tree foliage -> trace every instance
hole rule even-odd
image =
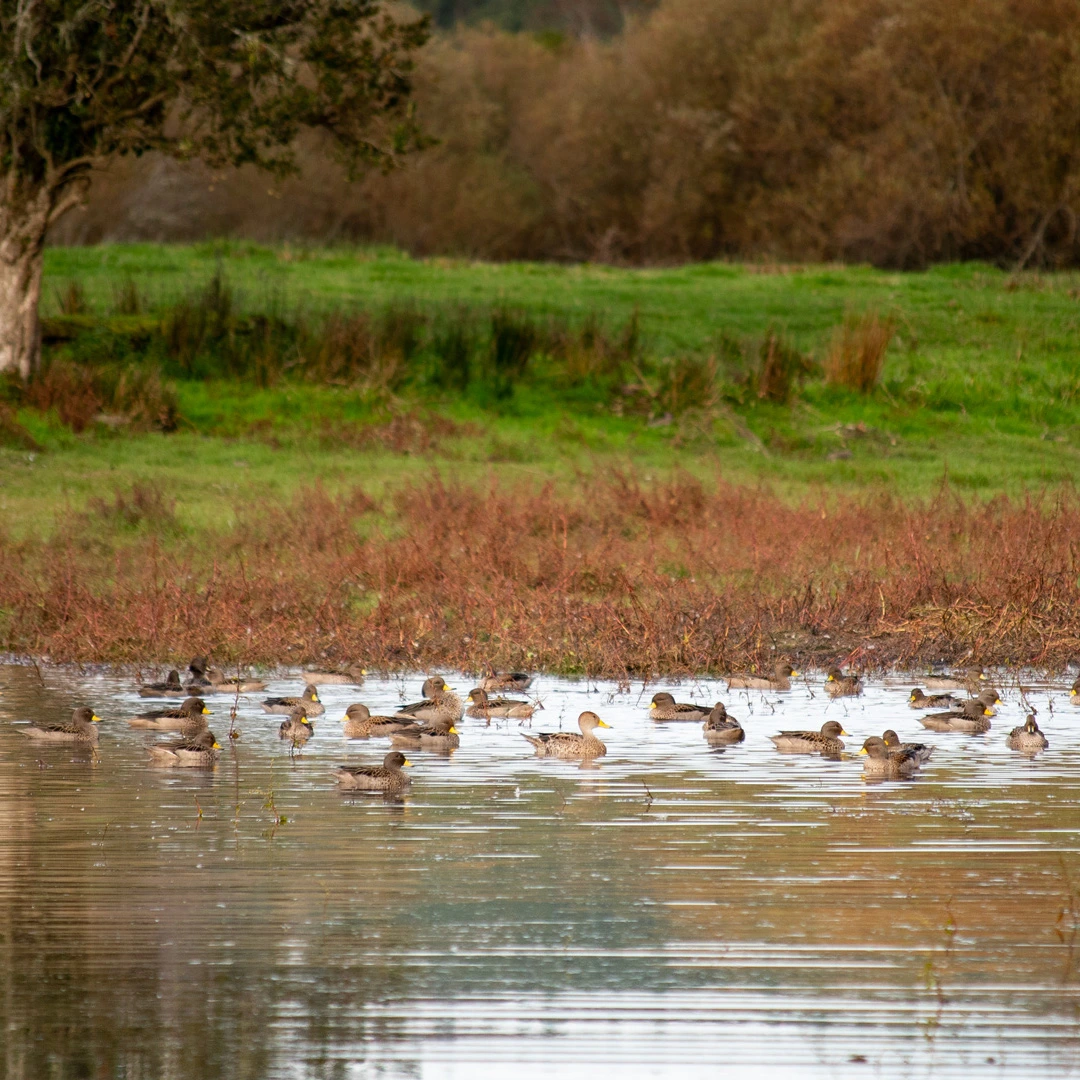
[[[342,159],[352,171],[365,162],[386,165],[418,142],[418,132],[409,108],[411,53],[426,39],[426,21],[396,22],[371,0],[0,0],[0,166],[10,207],[46,186],[59,193],[79,183],[93,166],[118,155],[160,151],[183,158],[199,157],[216,167],[251,163],[283,173],[294,167],[292,142],[303,127],[331,132]]]

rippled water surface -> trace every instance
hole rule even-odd
[[[381,713],[419,696],[420,677],[321,689],[327,708],[305,753],[291,759],[255,694],[239,699],[239,739],[211,772],[149,769],[143,744],[155,736],[124,723],[142,704],[127,678],[0,666],[0,890],[9,916],[0,930],[4,1077],[156,1078],[577,1077],[611,1066],[618,1076],[1055,1076],[1080,1074],[1080,714],[1061,687],[1029,691],[1052,748],[1033,761],[1007,751],[1003,737],[1024,715],[1014,686],[986,738],[924,733],[907,705],[906,684],[874,684],[860,700],[830,703],[813,677],[787,694],[729,693],[718,683],[683,683],[679,700],[725,701],[749,733],[745,744],[718,753],[704,744],[699,723],[656,725],[645,709],[656,686],[619,693],[610,685],[540,678],[534,730],[571,728],[584,707],[609,721],[608,756],[593,766],[535,759],[516,722],[464,720],[461,748],[450,756],[411,752],[413,789],[403,801],[342,796],[328,773],[336,762],[381,761],[387,741],[343,741],[339,717],[354,699]],[[912,782],[866,783],[856,751],[865,737],[888,727],[938,745],[934,760]],[[17,732],[26,720],[57,719],[88,703],[104,718],[98,753],[32,744]],[[850,755],[839,761],[778,755],[766,737],[782,728],[816,727],[833,717],[846,726]],[[211,722],[224,745],[231,699],[214,698]],[[269,693],[299,692],[295,679],[271,682]]]

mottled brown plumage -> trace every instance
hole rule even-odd
[[[201,697],[190,696],[178,707],[144,712],[128,720],[128,724],[133,727],[163,731],[179,731],[185,738],[192,738],[207,726],[205,717],[210,711]]]
[[[728,689],[768,689],[780,691],[786,691],[791,689],[791,679],[799,677],[799,673],[789,664],[780,660],[774,667],[772,676],[765,677],[749,674],[738,674],[728,679]]]
[[[780,751],[787,753],[820,754],[837,757],[843,750],[845,744],[840,740],[839,736],[848,734],[837,721],[827,721],[819,731],[784,731],[769,738]]]
[[[578,722],[582,734],[569,732],[543,733],[536,735],[521,733],[534,746],[536,755],[541,756],[561,758],[594,758],[606,755],[606,745],[592,733],[597,727],[610,728],[595,712],[585,711],[580,714]]]
[[[216,763],[220,754],[220,747],[213,733],[207,729],[192,737],[178,740],[171,743],[153,746],[147,748],[152,764],[157,767],[209,767]]]
[[[1047,739],[1038,726],[1034,715],[1029,715],[1024,725],[1013,729],[1007,737],[1006,744],[1009,749],[1028,754],[1034,754],[1046,749],[1049,744]]]
[[[709,716],[711,709],[707,706],[700,706],[687,703],[678,703],[670,693],[664,692],[659,692],[653,695],[649,708],[651,719],[655,721],[700,721]]]
[[[75,709],[69,721],[51,724],[39,724],[15,729],[25,736],[36,741],[96,744],[98,740],[98,730],[95,725],[102,721],[89,706]]]
[[[361,703],[355,703],[349,706],[343,719],[344,725],[344,735],[349,738],[362,738],[383,737],[410,726],[411,721],[405,718],[382,716],[372,716],[367,706]]]
[[[411,767],[411,762],[400,752],[392,751],[384,757],[382,765],[376,766],[341,766],[333,773],[343,790],[377,793],[396,793],[404,790],[411,784],[411,779],[402,771],[404,767]]]
[[[473,703],[466,712],[469,717],[482,719],[499,718],[510,718],[523,720],[531,718],[538,707],[532,703],[504,697],[491,697],[481,686],[469,692],[468,697]]]
[[[431,721],[448,720],[453,723],[460,721],[463,715],[464,708],[462,702],[451,690],[441,677],[431,677],[425,680],[422,688],[423,700],[405,706],[397,710],[395,716],[408,718],[413,721]]]
[[[717,702],[702,726],[705,739],[711,744],[731,744],[740,742],[745,739],[745,733],[738,720],[728,714],[723,702]]]
[[[302,695],[298,697],[267,698],[262,704],[264,712],[272,714],[290,715],[296,707],[303,706],[308,717],[315,717],[323,714],[324,707],[319,699],[316,688],[311,685],[307,685]]]

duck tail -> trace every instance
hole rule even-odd
[[[539,748],[544,745],[543,740],[539,737],[530,735],[523,732],[518,733],[531,744],[535,747]]]

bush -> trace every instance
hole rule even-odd
[[[881,318],[875,311],[861,316],[849,316],[834,333],[824,363],[825,378],[829,385],[842,387],[865,394],[870,392],[877,386],[883,371],[887,349],[895,331],[895,322],[892,317]]]

